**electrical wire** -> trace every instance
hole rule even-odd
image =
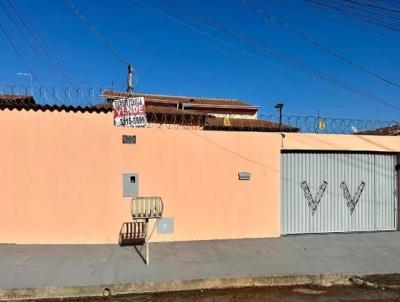
[[[355,0],[343,0],[351,3],[360,5],[369,7],[378,9],[379,10],[385,11],[393,13],[400,13],[400,10],[377,5],[375,2],[362,2]],[[375,4],[372,4],[373,3]]]
[[[9,35],[1,23],[0,24],[0,29],[3,33],[13,50],[19,58],[20,60],[30,73],[35,80],[39,80],[35,73],[32,70],[24,58],[18,50],[18,49]]]
[[[217,42],[222,44],[227,47],[232,49],[236,48],[232,45],[212,35],[193,26],[186,23],[167,14],[163,12],[137,0],[130,0],[133,2],[157,14],[162,16],[167,19],[183,26],[195,32],[205,36]]]
[[[148,5],[137,0],[130,0],[133,2],[145,8],[146,9],[151,11],[171,21],[181,25],[191,30],[196,33],[200,34],[209,38],[212,40],[217,42],[225,46],[230,49],[235,50],[247,56],[269,65],[273,65],[275,67],[281,69],[287,73],[292,72],[283,68],[282,66],[276,65],[255,54],[243,49],[237,47],[221,39],[202,30],[194,26],[188,24],[168,14]]]
[[[278,25],[280,27],[299,37],[303,40],[317,48],[349,65],[358,69],[377,79],[395,87],[400,88],[400,84],[388,79],[384,76],[377,73],[362,65],[357,63],[334,50],[315,40],[310,37],[304,33],[288,25],[288,24],[266,12],[247,0],[241,0],[245,5],[260,15],[266,20]]]
[[[72,79],[64,72],[57,66],[57,62],[55,62],[49,53],[46,49],[40,42],[31,29],[33,27],[30,23],[30,26],[25,22],[23,17],[12,4],[9,0],[6,0],[9,6],[2,5],[3,10],[16,29],[26,42],[33,51],[35,53],[42,58],[47,59],[50,64],[48,65],[52,68],[66,80],[71,86],[75,86]],[[37,48],[25,34],[20,27],[20,25],[10,14],[13,13],[31,36],[37,45],[38,43],[40,49]],[[90,105],[94,105],[93,104],[86,95],[83,95],[84,100]]]
[[[40,83],[41,83],[40,79],[38,77],[33,71],[20,52],[7,32],[2,24],[0,22],[0,31],[3,32],[3,33],[13,50],[25,67],[27,69],[34,79]],[[61,102],[61,101],[57,96],[53,94],[54,98],[58,101]],[[47,87],[45,87],[45,90],[49,93],[51,93]]]
[[[308,73],[318,79],[331,83],[360,96],[367,100],[372,101],[393,109],[400,111],[400,107],[387,102],[379,97],[373,96],[366,92],[358,88],[351,85],[340,79],[325,73],[324,73],[317,69],[308,65],[301,61],[290,57],[270,47],[264,45],[256,40],[241,33],[229,29],[222,25],[191,10],[180,4],[176,3],[176,1],[170,0],[169,3],[175,8],[187,15],[209,26],[235,38],[248,45],[280,60],[300,70]]]
[[[43,38],[33,25],[19,9],[10,0],[6,0],[8,7],[14,14],[18,19],[25,29],[28,32],[39,47],[42,52],[44,56],[49,62],[52,68],[66,80],[71,86],[75,86],[74,85],[73,81],[75,81],[72,77],[68,75],[68,73],[64,67],[54,55],[50,51],[48,46]],[[19,32],[24,36],[18,28],[18,25],[13,21]],[[25,39],[30,44],[31,44],[28,38],[26,36]],[[37,49],[34,49],[35,52],[40,53]],[[7,8],[4,8],[5,11]]]
[[[355,9],[358,13],[365,14],[368,16],[375,18],[381,18],[386,19],[385,22],[389,22],[398,21],[398,15],[395,13],[385,11],[381,11],[368,6],[366,7],[362,5],[363,3],[352,1],[354,0],[341,0],[340,6],[346,9],[351,9],[349,10]]]
[[[8,10],[3,5],[1,6],[8,19],[11,21],[16,29],[24,39],[32,50],[36,53],[36,54],[41,55],[39,51],[37,49],[31,42],[18,25],[16,21],[13,18]]]
[[[75,15],[79,17],[80,19],[84,24],[105,46],[114,57],[116,59],[121,63],[125,65],[130,65],[130,64],[127,60],[123,59],[111,45],[104,37],[85,17],[77,8],[76,6],[72,4],[69,0],[64,0],[65,4],[73,11]]]
[[[305,1],[321,7],[323,8],[327,8],[341,13],[346,15],[355,16],[369,22],[380,25],[388,29],[400,32],[400,28],[395,26],[391,24],[386,23],[381,20],[362,14],[355,12],[348,11],[342,8],[331,4],[331,2],[328,3],[315,0],[303,0]]]
[[[297,6],[287,2],[277,1],[277,4],[285,6],[292,10],[293,10],[297,13],[301,12],[315,17],[323,20],[326,21],[326,20],[339,24],[355,28],[364,32],[366,32],[372,34],[376,36],[384,36],[392,39],[400,42],[400,38],[392,35],[386,32],[376,31],[364,26],[361,26],[358,24],[351,23],[336,19],[331,16],[325,14],[325,15],[316,14],[314,11],[307,10],[304,5],[300,6]],[[270,3],[270,0],[265,0],[265,2]]]
[[[8,19],[11,21],[15,28],[18,32],[23,38],[27,43],[28,45],[32,50],[35,53],[39,56],[42,57],[42,53],[34,46],[30,40],[21,29],[19,25],[16,21],[11,15],[7,8],[4,8],[6,7],[2,5],[3,10],[5,13]]]

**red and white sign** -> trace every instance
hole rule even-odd
[[[115,126],[130,127],[146,127],[147,123],[145,108],[145,104],[144,97],[133,97],[129,98],[121,99],[113,101],[113,105],[114,121]]]

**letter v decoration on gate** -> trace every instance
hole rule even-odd
[[[328,184],[329,183],[324,180],[319,187],[319,189],[314,199],[312,195],[309,187],[307,183],[307,181],[302,181],[300,185],[304,193],[304,195],[312,212],[312,215],[314,215],[328,185]]]
[[[350,215],[352,215],[366,184],[364,181],[361,181],[360,185],[358,187],[357,191],[354,196],[354,197],[351,196],[345,181],[342,181],[340,185],[341,189],[342,187],[344,197],[347,201],[347,206],[350,210]]]

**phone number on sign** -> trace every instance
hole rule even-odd
[[[116,126],[124,126],[139,127],[143,127],[146,125],[147,121],[145,116],[129,116],[131,117],[126,117],[120,118],[116,120]]]

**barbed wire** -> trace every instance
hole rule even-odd
[[[400,123],[395,121],[372,120],[364,119],[334,118],[315,116],[284,115],[282,118],[282,125],[279,124],[279,116],[274,114],[264,115],[260,115],[258,119],[246,118],[238,118],[238,114],[229,114],[213,116],[212,114],[208,114],[202,115],[182,112],[180,113],[164,113],[147,109],[147,128],[187,129],[219,130],[228,131],[247,131],[270,132],[281,132],[285,133],[290,132],[326,134],[368,135],[387,135],[391,136],[400,135]]]
[[[282,123],[289,126],[298,128],[300,132],[308,133],[335,134],[360,134],[395,135],[400,135],[400,123],[397,121],[375,120],[369,119],[337,118],[309,115],[311,116],[290,115],[283,115],[282,119]],[[273,115],[268,117],[277,123],[280,118],[275,115]]]
[[[362,134],[373,135],[400,135],[400,122],[396,121],[373,120],[369,119],[335,118],[313,115],[282,115],[281,125],[277,114],[261,114],[257,117],[242,115],[235,112],[225,114],[208,112],[201,112],[193,110],[182,110],[172,107],[160,107],[148,105],[146,109],[147,127],[153,127],[173,129],[201,129],[205,130],[279,132],[290,132],[332,134],[347,134],[358,135]],[[101,112],[105,113],[112,112],[112,104],[106,102],[102,92],[111,88],[103,87],[45,87],[37,86],[0,84],[0,96],[19,96],[23,98],[33,96],[35,102],[13,101],[16,107],[30,106],[34,105],[35,109],[46,109],[52,106],[54,110]],[[5,101],[4,97],[0,105],[7,106]]]
[[[102,103],[104,100],[102,96],[103,91],[110,88],[102,87],[75,87],[67,86],[63,87],[57,86],[35,86],[19,84],[0,84],[0,95],[10,95],[33,96],[37,104],[56,105],[61,105],[90,106]]]

